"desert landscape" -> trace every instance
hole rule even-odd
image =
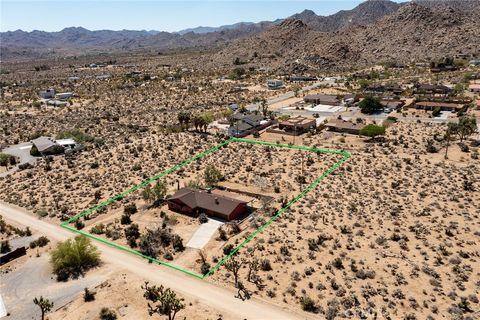
[[[178,32],[89,30],[73,26],[57,32],[1,30],[0,93],[0,318],[11,319],[433,319],[473,320],[480,317],[480,130],[480,55],[477,36],[480,9],[476,1],[398,1],[371,0],[327,16],[306,10],[281,19],[221,26],[190,28]]]

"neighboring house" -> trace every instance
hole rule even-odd
[[[49,105],[57,107],[62,107],[67,105],[67,103],[68,102],[59,100],[53,99],[47,101],[47,105]]]
[[[324,105],[339,106],[341,105],[341,101],[339,100],[337,96],[326,95],[318,94],[313,94],[309,95],[304,96],[304,102],[307,103],[318,105]]]
[[[268,89],[279,89],[283,87],[283,82],[282,80],[270,79],[269,81],[268,79],[266,84]]]
[[[413,89],[413,93],[417,95],[447,95],[452,93],[453,91],[454,90],[444,85],[421,84],[416,84]]]
[[[239,107],[238,104],[234,103],[230,103],[228,107],[229,107],[230,110],[234,111],[234,112],[238,110]]]
[[[381,104],[383,105],[384,109],[392,110],[398,110],[405,105],[404,101],[400,100],[381,100]]]
[[[470,61],[469,62],[470,66],[480,66],[480,60],[472,60]]]
[[[309,118],[300,116],[296,116],[284,121],[280,122],[278,126],[280,130],[283,130],[287,132],[292,132],[296,135],[302,134],[303,133],[316,128],[316,120],[313,118]]]
[[[107,80],[111,78],[112,77],[108,74],[103,74],[105,75],[97,75],[96,78],[98,80]]]
[[[43,155],[55,154],[63,152],[63,147],[62,147],[56,143],[54,139],[48,137],[42,136],[31,141],[32,143],[37,149],[40,154]]]
[[[63,93],[57,93],[55,96],[56,99],[59,100],[67,100],[71,98],[72,96],[73,98],[73,93],[71,92],[65,92]]]
[[[421,102],[417,102],[414,104],[414,108],[428,111],[432,111],[436,109],[436,108],[440,108],[441,111],[451,111],[455,112],[461,110],[463,107],[463,105],[454,103],[442,102],[436,102],[425,101]]]
[[[293,75],[288,78],[288,81],[293,82],[298,82],[313,81],[317,81],[317,78],[315,77],[306,76],[298,75]]]
[[[383,95],[381,94],[385,93],[385,86],[381,85],[370,85],[366,87],[364,91],[365,94],[376,95]]]
[[[212,193],[208,191],[189,188],[181,188],[174,195],[166,199],[169,209],[173,211],[186,214],[192,216],[197,216],[202,213],[204,213],[210,217],[218,218],[224,220],[229,221],[237,219],[241,215],[247,212],[247,202],[236,199],[232,197]]]
[[[59,139],[55,140],[56,143],[61,146],[66,150],[73,149],[71,150],[78,148],[79,144],[73,139],[69,138],[65,139]]]
[[[339,132],[353,134],[359,135],[361,129],[365,128],[365,124],[361,123],[356,123],[349,121],[348,121],[341,119],[333,119],[328,122],[325,126],[329,131]]]
[[[238,137],[243,136],[248,132],[254,128],[253,126],[240,120],[238,120],[232,125],[228,128],[228,135],[231,137]]]
[[[39,96],[44,99],[50,99],[55,98],[55,89],[51,89],[53,88],[42,91],[39,92]]]
[[[258,114],[247,114],[249,115],[245,115],[242,120],[246,123],[254,127],[257,127],[261,125],[264,118],[262,115]]]
[[[475,93],[479,93],[480,91],[480,84],[470,84],[468,90],[471,92]]]

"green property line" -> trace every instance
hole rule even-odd
[[[281,144],[263,141],[245,139],[241,138],[231,138],[218,145],[199,154],[127,190],[79,214],[60,224],[60,226],[71,231],[78,233],[116,248],[131,253],[159,264],[164,265],[199,279],[203,279],[211,275],[240,249],[248,243],[279,216],[287,210],[296,202],[317,185],[326,177],[335,170],[349,158],[351,154],[345,151],[328,150],[288,144]],[[141,188],[150,183],[161,178],[170,173],[207,155],[234,141],[288,148],[323,153],[342,155],[342,159],[337,162],[285,206],[281,209],[265,223],[234,249],[204,275],[200,275],[196,273],[173,265],[149,256],[147,256],[137,251],[117,244],[113,242],[69,226],[69,224],[90,213],[113,202],[123,198],[126,195]]]

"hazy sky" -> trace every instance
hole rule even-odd
[[[264,20],[272,20],[289,16],[307,9],[311,9],[320,15],[328,15],[344,9],[351,9],[363,1],[361,0],[327,0],[305,1],[266,0],[260,1],[208,1],[204,0],[190,1],[112,1],[108,0],[100,1],[67,1],[32,1],[0,0],[0,31],[11,31],[19,29],[26,31],[38,30],[49,31],[58,31],[66,27],[81,26],[91,30],[105,29],[118,30],[124,29],[143,30],[178,31],[182,29],[200,26],[216,26],[244,21],[258,22]]]

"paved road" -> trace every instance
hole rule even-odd
[[[180,273],[167,267],[147,263],[145,260],[96,241],[96,245],[101,252],[102,260],[111,268],[117,268],[127,270],[156,284],[162,284],[173,289],[183,295],[199,301],[225,314],[238,319],[308,319],[310,315],[295,313],[257,298],[243,301],[234,297],[236,291],[214,285],[204,280],[199,280]],[[73,233],[60,227],[38,219],[21,208],[0,202],[0,213],[7,221],[12,221],[31,228],[55,240],[63,240],[73,237]]]
[[[21,143],[16,145],[12,145],[2,150],[2,153],[10,154],[19,158],[19,163],[11,169],[0,174],[0,177],[5,176],[17,170],[18,169],[18,165],[23,164],[28,162],[33,164],[36,158],[30,155],[30,150],[32,146],[33,145],[29,142],[25,142],[27,143]]]

